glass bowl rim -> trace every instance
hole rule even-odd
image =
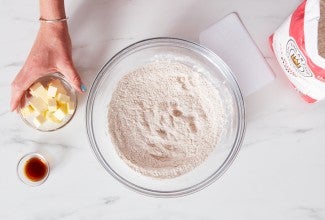
[[[221,177],[234,161],[241,147],[246,129],[246,113],[244,100],[238,83],[231,70],[219,56],[207,48],[197,43],[178,38],[166,37],[159,37],[155,38],[149,38],[133,43],[121,50],[108,60],[98,73],[89,91],[86,106],[86,127],[88,139],[94,154],[99,163],[103,166],[105,170],[119,182],[128,188],[141,194],[154,197],[165,198],[179,197],[194,193],[203,189],[211,184]],[[120,176],[105,160],[100,151],[94,138],[92,114],[93,107],[93,103],[96,97],[98,85],[101,81],[103,75],[119,61],[126,57],[131,52],[137,49],[146,49],[148,45],[154,45],[157,44],[168,45],[190,49],[203,56],[217,66],[219,70],[229,77],[232,90],[234,94],[237,106],[238,117],[237,132],[233,145],[226,158],[220,166],[208,177],[195,184],[188,187],[175,190],[162,191],[160,190],[148,189],[133,183]]]
[[[46,182],[50,174],[51,169],[48,160],[40,153],[36,152],[32,152],[24,155],[20,158],[17,164],[17,174],[20,181],[29,186],[34,187],[42,185],[45,181]],[[37,158],[41,159],[45,163],[47,167],[47,171],[46,175],[43,179],[34,182],[29,180],[28,181],[24,179],[21,175],[20,171],[18,171],[22,168],[21,166],[23,161],[26,160],[25,162],[26,162],[34,157]],[[27,177],[24,178],[28,179]],[[27,157],[27,160],[26,159]]]
[[[71,91],[75,97],[75,109],[73,113],[69,119],[65,123],[60,126],[53,129],[45,130],[40,129],[34,126],[26,120],[23,116],[21,112],[21,109],[22,107],[20,102],[17,108],[17,111],[20,116],[20,117],[25,124],[33,129],[34,129],[41,132],[52,132],[60,129],[64,127],[71,121],[75,114],[77,110],[78,106],[78,98],[75,90],[65,78],[63,74],[59,72],[52,72],[38,78],[33,82],[23,94],[23,96],[26,96],[26,94],[31,86],[36,82],[40,81],[43,79],[51,77],[54,77],[58,79],[68,86],[69,92]]]

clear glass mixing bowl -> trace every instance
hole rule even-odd
[[[108,61],[98,74],[91,88],[87,102],[86,113],[86,124],[89,141],[96,157],[109,174],[126,186],[142,194],[159,197],[173,197],[182,196],[199,191],[213,182],[221,176],[231,164],[235,158],[240,148],[243,139],[245,128],[245,111],[243,98],[239,87],[231,71],[225,63],[215,54],[209,50],[195,43],[179,39],[171,38],[155,38],[141,41],[127,47],[118,53]],[[111,140],[108,130],[108,107],[112,94],[121,78],[129,72],[155,60],[175,60],[184,64],[188,65],[204,75],[218,89],[223,100],[223,104],[226,109],[227,124],[221,139],[207,159],[200,165],[193,170],[185,174],[175,178],[167,179],[159,179],[145,176],[133,170],[119,157]]]

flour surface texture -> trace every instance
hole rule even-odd
[[[222,100],[216,87],[200,73],[196,72],[193,68],[176,61],[155,61],[128,73],[120,80],[112,96],[108,110],[108,124],[110,136],[118,154],[131,168],[144,175],[159,178],[172,178],[187,173],[203,162],[214,149],[222,135],[226,121]]]

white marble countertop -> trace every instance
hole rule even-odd
[[[314,104],[308,104],[302,101],[289,86],[269,48],[268,37],[299,4],[302,0],[176,0],[121,0],[67,1],[67,13],[70,17],[69,23],[71,36],[73,41],[73,54],[76,66],[89,88],[97,73],[107,60],[124,47],[141,39],[160,36],[170,36],[196,41],[200,32],[230,12],[237,11],[254,39],[277,76],[275,81],[246,99],[247,109],[247,131],[241,152],[231,167],[216,183],[195,194],[177,199],[161,199],[145,197],[127,189],[106,173],[94,157],[88,141],[85,126],[85,104],[87,95],[79,96],[79,108],[72,122],[66,127],[56,132],[42,133],[31,129],[22,122],[18,115],[9,112],[10,84],[22,65],[31,47],[38,29],[38,8],[37,1],[0,0],[0,25],[2,29],[0,39],[0,104],[0,219],[43,219],[139,219],[171,220],[176,219],[221,219],[225,220],[240,219],[300,220],[325,219],[325,146],[324,142],[325,126],[325,102]],[[17,162],[22,155],[33,151],[41,151],[49,156],[54,166],[50,176],[46,183],[39,187],[32,188],[21,183],[16,174]]]

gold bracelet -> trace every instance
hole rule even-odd
[[[61,22],[69,20],[68,19],[68,17],[64,17],[66,18],[53,19],[47,20],[49,19],[39,18],[39,20],[40,22],[49,23]]]

